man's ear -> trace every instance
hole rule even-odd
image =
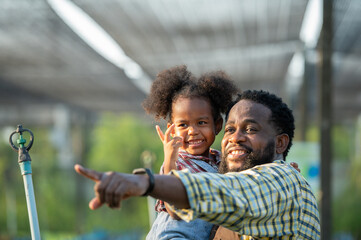
[[[222,130],[223,123],[223,119],[220,117],[217,121],[216,119],[215,125],[216,135]]]
[[[277,135],[276,138],[276,153],[279,154],[283,154],[287,148],[287,147],[289,144],[289,136],[287,134],[283,133],[284,134]]]

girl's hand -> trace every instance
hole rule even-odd
[[[168,174],[171,170],[176,169],[176,162],[178,158],[178,154],[179,150],[183,143],[183,138],[178,136],[173,137],[172,139],[171,134],[173,131],[175,126],[173,123],[172,125],[168,127],[168,128],[164,134],[158,125],[156,125],[156,129],[159,137],[163,144],[164,148],[164,161],[163,165],[164,173]]]
[[[293,162],[292,162],[289,164],[299,172],[301,172],[301,170],[299,168],[297,163]]]

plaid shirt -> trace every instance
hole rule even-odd
[[[177,162],[176,163],[177,170],[182,170],[187,169],[192,173],[208,172],[212,172],[214,173],[218,172],[218,166],[220,162],[220,158],[221,154],[218,150],[212,149],[211,148],[209,152],[210,154],[210,158],[209,158],[202,156],[197,156],[190,154],[185,151],[181,149],[180,148]],[[166,209],[164,205],[164,202],[160,200],[157,200],[155,207],[156,212],[166,211]],[[164,174],[163,165],[162,166],[160,170],[160,174]]]
[[[178,216],[187,221],[198,218],[226,227],[243,235],[241,239],[314,239],[320,239],[320,228],[319,215],[316,200],[309,185],[299,172],[282,160],[277,160],[272,163],[257,166],[251,169],[236,173],[228,173],[224,175],[204,173],[196,174],[190,174],[186,171],[172,171],[183,183],[186,189],[191,209],[174,209]]]

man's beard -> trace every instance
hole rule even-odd
[[[229,172],[239,172],[244,170],[249,169],[257,165],[260,165],[273,162],[275,144],[274,140],[270,140],[264,150],[252,151],[244,160],[241,167],[229,169],[227,162],[227,155],[223,153],[222,154],[222,160],[219,167],[219,171],[218,172],[223,174]]]

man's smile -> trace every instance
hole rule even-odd
[[[247,156],[251,153],[252,150],[248,147],[244,146],[241,146],[237,145],[239,146],[231,146],[227,151],[227,159],[231,161],[241,161]]]
[[[239,151],[241,150],[235,150],[228,153],[230,154],[227,155],[232,155],[234,157],[241,157],[249,152],[243,150]]]

